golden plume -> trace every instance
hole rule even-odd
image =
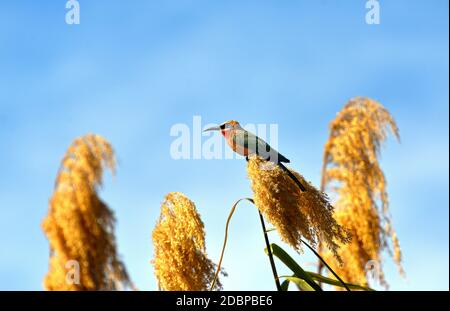
[[[195,291],[208,290],[214,279],[216,265],[207,257],[206,253],[204,225],[197,211],[194,203],[183,194],[178,192],[172,192],[166,195],[161,207],[160,216],[154,229],[152,234],[152,238],[154,246],[154,258],[152,262],[154,266],[156,278],[160,289],[170,291]],[[216,281],[216,289],[221,289],[221,283]]]
[[[50,255],[49,270],[44,280],[44,287],[48,290],[112,290],[122,288],[131,284],[125,268],[119,259],[116,250],[116,244],[114,234],[114,227],[115,219],[113,213],[103,201],[98,197],[97,190],[102,183],[103,168],[108,167],[113,173],[115,166],[114,153],[111,146],[105,139],[97,135],[89,134],[75,140],[67,151],[62,161],[55,184],[55,189],[50,201],[48,214],[42,223],[42,227],[50,243]]]
[[[330,263],[336,272],[347,282],[368,285],[367,270],[374,265],[377,270],[374,274],[379,283],[387,287],[381,267],[381,252],[385,249],[389,250],[388,239],[392,242],[394,253],[394,259],[402,274],[401,259],[401,253],[397,237],[394,231],[388,209],[388,198],[386,190],[386,181],[378,161],[381,146],[390,131],[399,139],[399,133],[395,122],[387,110],[379,103],[368,98],[357,97],[349,101],[330,124],[330,136],[325,146],[322,176],[322,191],[328,186],[333,190],[337,196],[335,217],[341,225],[350,230],[353,239],[350,243],[341,247],[338,252],[343,259],[345,265],[340,266]],[[328,257],[325,251],[324,256]]]
[[[253,156],[249,158],[247,170],[253,191],[255,204],[268,221],[276,228],[282,240],[300,252],[302,236],[314,246],[320,241],[324,242],[339,260],[337,251],[339,243],[347,243],[350,238],[345,229],[339,225],[333,217],[333,207],[325,193],[321,192],[309,183],[298,173],[293,170],[290,170],[305,187],[306,191],[302,192],[297,185],[280,167],[257,156]]]

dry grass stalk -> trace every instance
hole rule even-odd
[[[264,216],[277,230],[282,240],[290,245],[298,251],[301,251],[301,237],[305,238],[315,247],[319,241],[324,242],[339,261],[338,251],[339,243],[346,244],[350,239],[346,230],[337,223],[333,216],[333,207],[325,193],[321,192],[304,179],[300,174],[292,170],[291,171],[306,188],[305,192],[301,191],[295,182],[278,166],[259,157],[253,156],[249,160],[247,169],[254,195],[255,204]]]
[[[113,290],[132,285],[124,266],[118,258],[114,233],[114,225],[115,221],[113,213],[97,194],[97,189],[101,186],[103,173],[105,166],[114,172],[115,163],[113,150],[110,144],[103,138],[97,135],[89,134],[74,141],[67,151],[62,161],[56,181],[54,192],[51,198],[48,214],[42,224],[43,230],[47,236],[50,244],[50,257],[49,270],[44,280],[44,287],[48,290]],[[79,283],[76,282],[76,277],[71,280],[67,278],[69,266],[65,266],[72,261],[76,261],[79,265]]]
[[[367,270],[366,266],[369,261],[374,261],[378,263],[379,268],[376,274],[377,279],[382,285],[387,286],[381,267],[381,252],[385,249],[390,250],[389,239],[392,245],[394,259],[402,274],[401,259],[401,253],[398,240],[391,221],[388,208],[388,198],[386,190],[386,180],[378,161],[381,146],[390,131],[399,139],[399,133],[395,122],[387,110],[379,103],[368,98],[357,97],[349,101],[330,124],[330,136],[325,146],[322,179],[322,189],[329,188],[337,195],[336,208],[336,218],[341,225],[350,230],[353,238],[350,243],[339,248],[339,253],[345,264],[341,266],[332,263],[332,258],[328,255],[331,265],[344,280],[352,283],[368,285]],[[328,257],[326,251],[323,256]]]
[[[214,279],[216,265],[207,257],[206,253],[204,225],[197,211],[194,203],[181,193],[177,192],[167,194],[162,204],[160,215],[152,234],[152,238],[154,246],[154,258],[153,263],[157,280],[160,289],[171,291],[197,291],[208,290]],[[215,289],[222,289],[220,281],[215,282]]]

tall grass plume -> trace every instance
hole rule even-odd
[[[300,174],[293,170],[290,170],[305,187],[306,191],[301,191],[297,185],[280,167],[257,156],[253,156],[249,158],[247,171],[254,194],[253,198],[256,206],[270,223],[275,226],[282,240],[298,251],[301,251],[301,237],[305,238],[315,247],[319,240],[326,244],[332,253],[336,255],[337,260],[341,260],[337,252],[339,244],[346,244],[350,238],[347,231],[337,223],[333,216],[333,208],[326,194],[317,189],[304,179]]]
[[[154,229],[152,234],[152,238],[154,246],[154,258],[152,262],[154,266],[155,273],[158,283],[159,289],[170,291],[197,291],[208,290],[214,279],[216,265],[211,260],[207,258],[205,242],[205,234],[204,225],[196,208],[194,203],[182,193],[176,192],[172,192],[166,195],[161,207],[160,216]],[[215,289],[222,289],[220,281],[215,282]]]
[[[330,136],[325,146],[322,176],[322,189],[329,188],[336,196],[336,218],[341,225],[349,229],[353,238],[351,243],[341,246],[338,252],[344,262],[342,266],[331,264],[338,274],[347,282],[368,285],[367,265],[371,260],[378,263],[379,268],[376,274],[377,281],[382,285],[387,286],[381,267],[381,252],[386,249],[391,253],[401,273],[403,273],[399,243],[391,221],[385,177],[379,163],[380,148],[390,132],[399,138],[399,132],[395,121],[386,109],[380,103],[368,98],[358,97],[350,100],[330,124]],[[330,255],[324,252],[325,259]]]
[[[50,243],[50,255],[49,270],[44,280],[44,287],[48,290],[116,290],[132,285],[124,266],[117,255],[114,227],[115,219],[113,213],[99,197],[97,191],[102,183],[103,170],[107,168],[114,172],[115,164],[113,148],[105,139],[97,135],[89,134],[75,140],[68,149],[63,159],[57,176],[53,195],[50,200],[48,213],[42,224],[42,228]],[[79,265],[79,281],[67,282],[67,262],[76,261]]]

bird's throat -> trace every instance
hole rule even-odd
[[[228,140],[231,136],[232,137],[233,134],[231,133],[234,131],[230,130],[221,130],[221,133],[225,138],[226,139]]]

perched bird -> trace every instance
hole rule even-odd
[[[306,191],[306,188],[302,184],[283,163],[290,163],[290,160],[288,159],[273,148],[266,142],[252,133],[244,129],[237,121],[232,120],[223,123],[219,126],[211,127],[203,131],[220,131],[227,143],[232,149],[235,152],[243,156],[248,160],[248,157],[255,154],[270,162],[277,164],[282,170],[286,172],[302,191]]]

